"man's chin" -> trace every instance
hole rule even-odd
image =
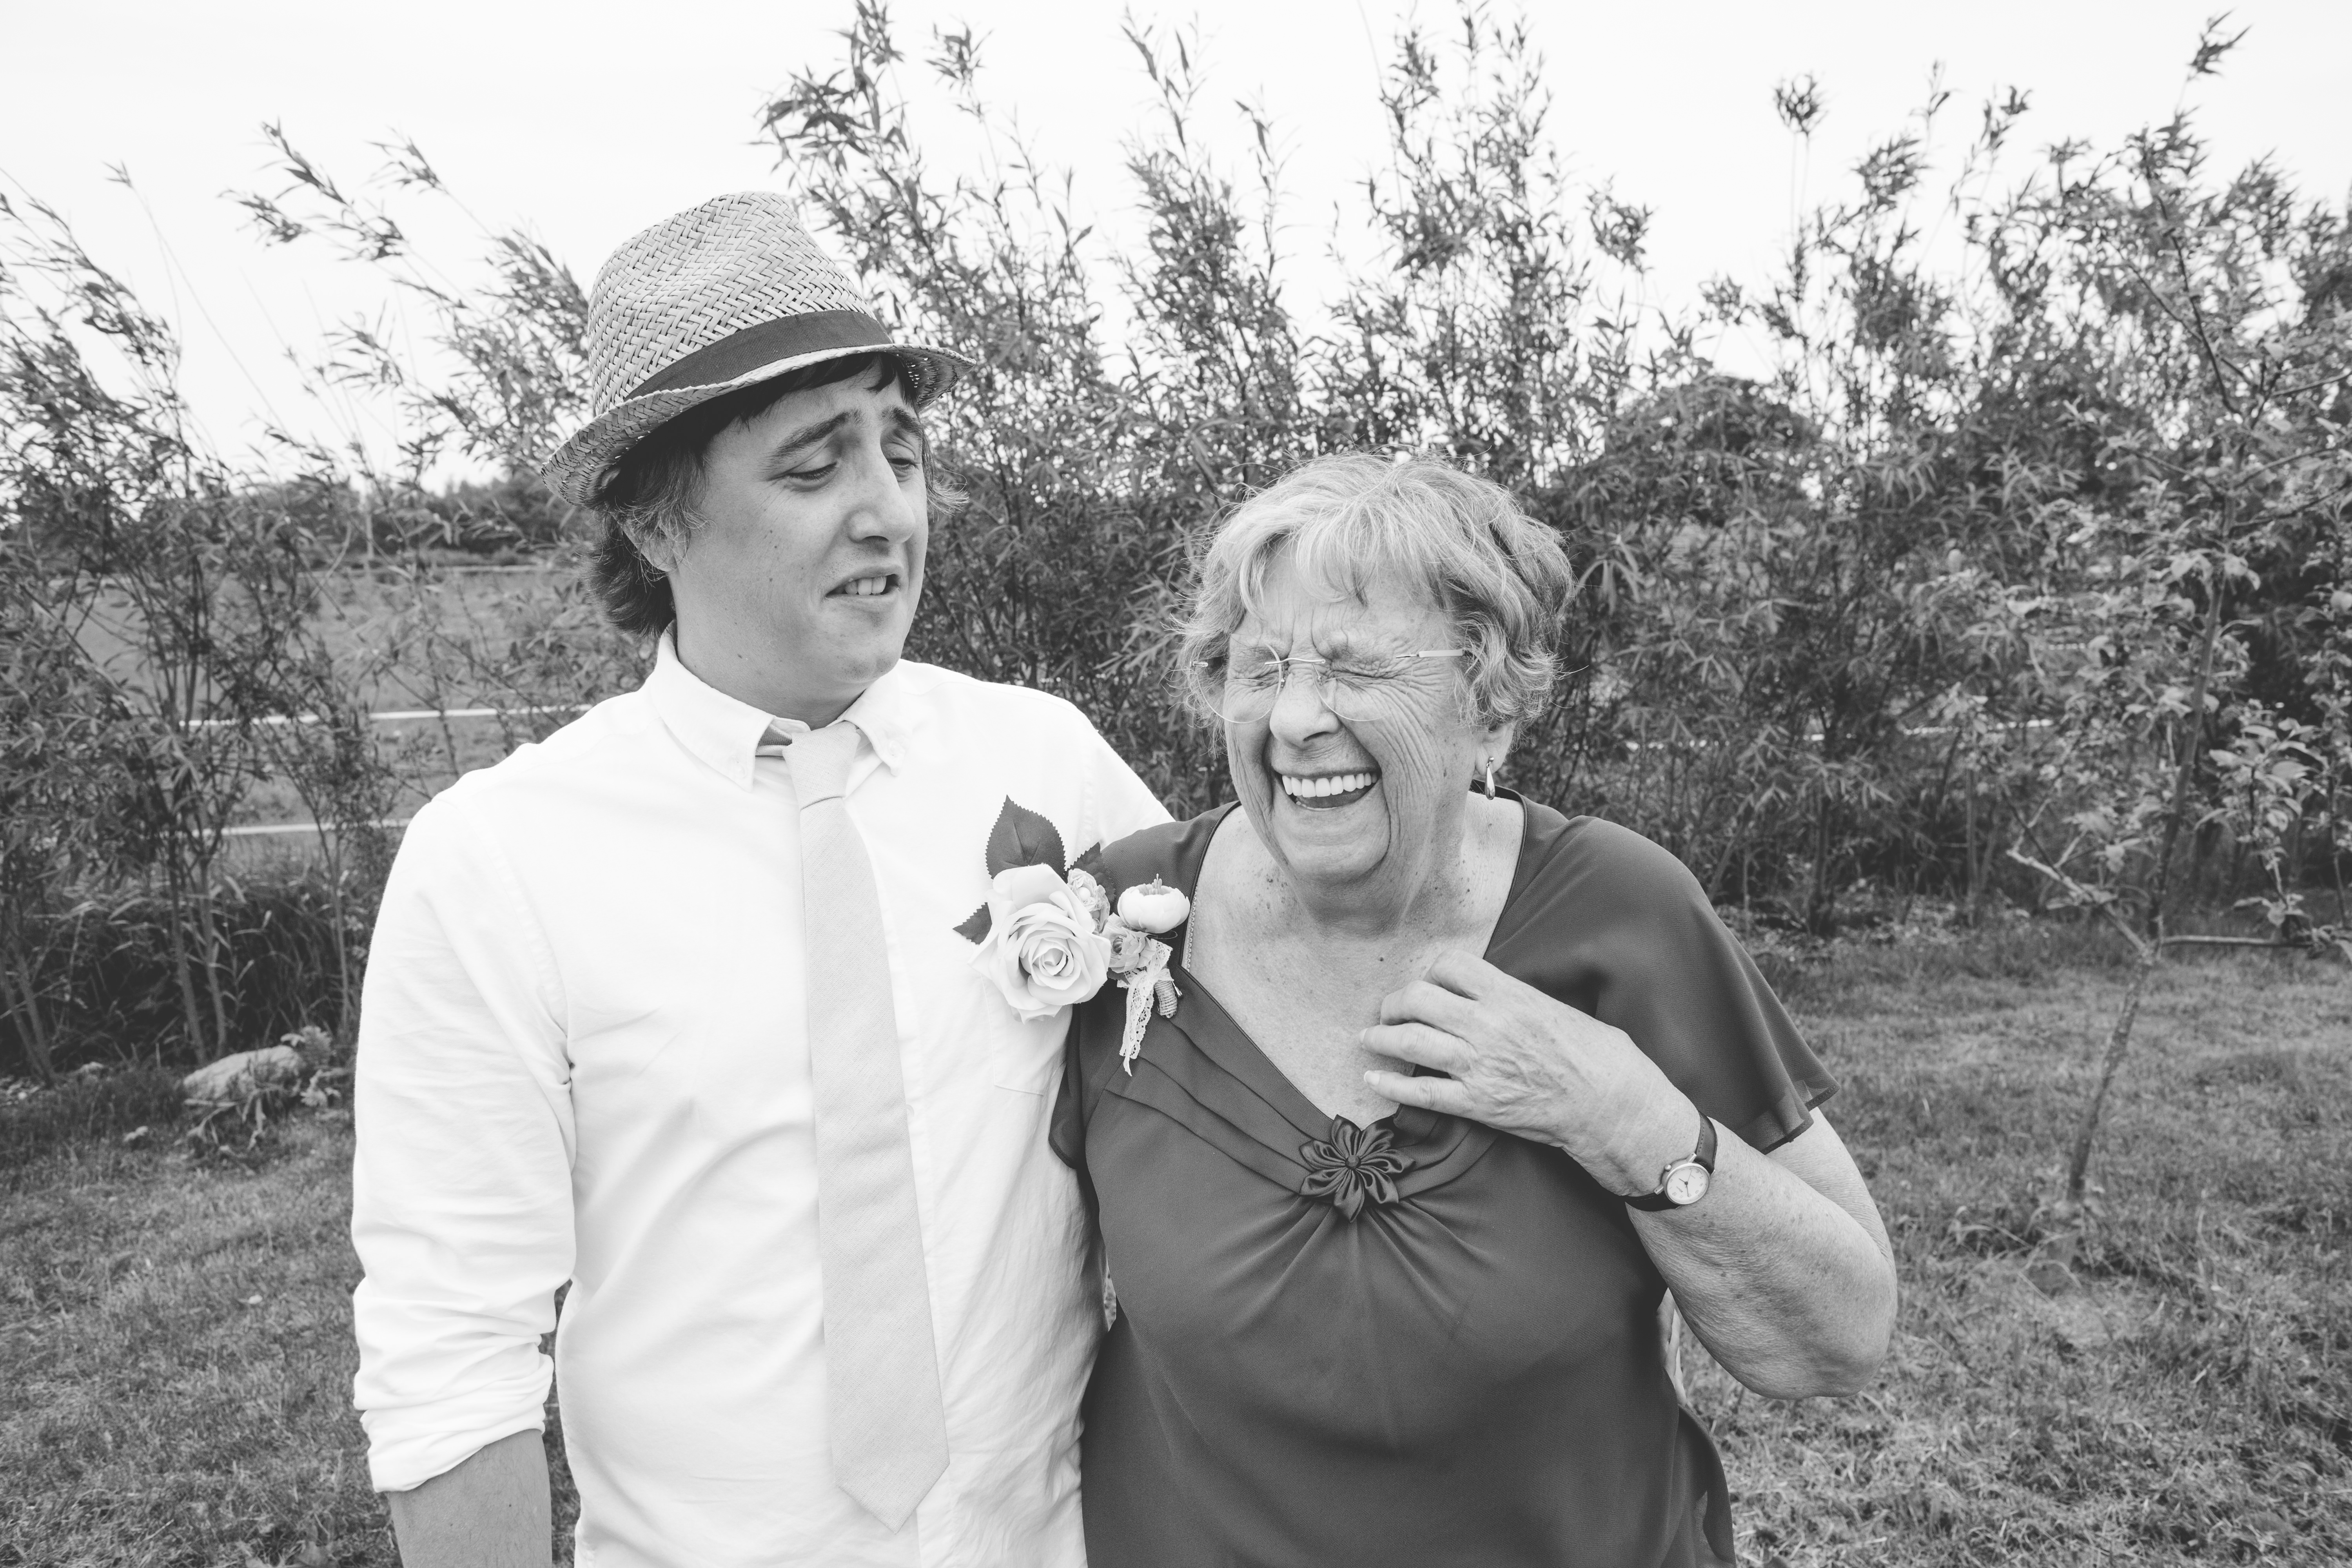
[[[857,693],[893,669],[902,658],[905,637],[903,626],[895,636],[862,638],[838,649],[836,657],[829,660],[837,689]]]

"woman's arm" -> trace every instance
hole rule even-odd
[[[1767,1156],[1719,1126],[1715,1173],[1706,1195],[1685,1209],[1631,1212],[1635,1227],[1693,1329],[1717,1360],[1749,1388],[1774,1398],[1852,1394],[1865,1384],[1884,1357],[1893,1329],[1896,1288],[1890,1247],[1865,1185],[1843,1143],[1817,1112],[1811,1129]],[[1368,1048],[1452,1075],[1442,1079],[1375,1071],[1366,1076],[1374,1091],[1400,1102],[1472,1119],[1564,1150],[1603,1186],[1624,1196],[1653,1192],[1665,1165],[1690,1155],[1698,1142],[1699,1111],[1630,1037],[1475,957],[1451,952],[1433,963],[1427,977],[1384,998],[1381,1024],[1362,1035]]]
[[[1716,1171],[1706,1197],[1684,1209],[1631,1212],[1635,1227],[1693,1331],[1720,1364],[1757,1393],[1777,1398],[1851,1394],[1866,1384],[1885,1355],[1894,1323],[1895,1283],[1890,1244],[1858,1171],[1835,1131],[1817,1110],[1808,1131],[1768,1154],[1760,1153],[1718,1123]],[[1695,1110],[1684,1147],[1669,1159],[1687,1157],[1698,1124]]]

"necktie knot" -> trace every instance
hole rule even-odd
[[[796,737],[785,752],[803,810],[845,795],[847,776],[857,750],[861,733],[853,723],[838,720],[831,726]]]

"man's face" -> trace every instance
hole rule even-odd
[[[913,411],[895,383],[875,391],[868,374],[785,395],[751,422],[721,428],[707,448],[697,509],[701,521],[670,564],[679,656],[700,679],[766,711],[821,725],[829,722],[898,661],[920,589],[928,531],[924,439]]]

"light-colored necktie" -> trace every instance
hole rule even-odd
[[[853,723],[841,721],[793,739],[785,752],[799,796],[805,917],[806,1011],[814,1095],[824,1347],[833,1468],[839,1486],[893,1531],[902,1526],[947,1466],[948,1454],[942,1395],[915,1187],[904,1085],[883,921],[871,862],[843,795],[860,738]]]

